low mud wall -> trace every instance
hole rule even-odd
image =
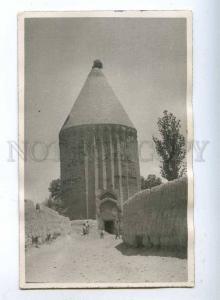
[[[155,247],[160,248],[167,248],[175,250],[182,250],[186,252],[187,246],[187,178],[182,178],[161,185],[153,188],[150,190],[145,190],[138,193],[133,196],[124,204],[123,211],[123,239],[126,244],[137,247],[142,246],[149,248]]]
[[[33,202],[29,200],[25,200],[25,247],[27,248],[31,246],[38,245],[43,244],[41,243],[49,242],[61,235],[69,234],[71,230],[71,223],[69,219],[60,215],[55,211],[49,208],[42,205],[41,204],[40,209],[36,209],[36,208]]]

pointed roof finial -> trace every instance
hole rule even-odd
[[[102,69],[103,67],[103,62],[102,64],[101,60],[98,59],[94,60],[92,69],[93,68],[97,68]]]

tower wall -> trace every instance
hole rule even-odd
[[[72,127],[61,130],[59,138],[60,148],[61,184],[63,199],[67,205],[67,215],[72,219],[96,219],[96,198],[99,191],[106,190],[114,190],[118,197],[122,209],[123,207],[123,202],[135,193],[140,190],[140,175],[138,155],[137,137],[137,133],[136,129],[126,126],[111,124],[106,124],[102,125],[84,125]]]

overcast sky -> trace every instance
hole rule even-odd
[[[48,188],[50,181],[60,176],[60,170],[58,146],[58,138],[59,132],[77,97],[96,58],[102,60],[104,66],[103,71],[106,77],[136,128],[141,152],[140,163],[141,175],[160,174],[158,158],[153,153],[151,146],[152,136],[157,134],[157,120],[165,109],[173,113],[181,119],[183,135],[186,131],[186,26],[185,19],[129,18],[49,18],[41,19],[27,19],[25,25],[25,139],[32,146],[29,150],[28,161],[25,167],[25,198],[31,199],[36,202],[42,202],[48,195]],[[51,145],[47,158],[42,160],[46,152],[46,145]]]

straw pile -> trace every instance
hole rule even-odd
[[[160,248],[186,251],[187,247],[187,178],[182,178],[161,185],[153,188],[150,190],[145,190],[138,193],[133,196],[124,204],[123,219],[123,239],[126,244],[137,247],[142,246],[149,248],[153,247]]]
[[[42,205],[41,204],[40,209],[36,209],[34,203],[29,200],[25,200],[25,248],[38,244],[37,245],[41,244],[45,242],[49,242],[61,235],[68,234],[71,230],[71,223],[69,219],[60,215],[55,211]]]

